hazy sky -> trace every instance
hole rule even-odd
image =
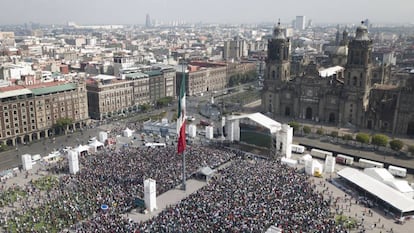
[[[282,0],[161,0],[28,0],[0,0],[1,11],[0,16],[0,24],[11,24],[31,22],[50,24],[62,24],[68,21],[73,21],[80,25],[89,24],[144,24],[146,13],[150,14],[151,18],[166,22],[181,19],[187,22],[241,23],[276,22],[279,17],[284,24],[292,21],[296,15],[304,15],[315,23],[358,23],[362,19],[369,18],[372,23],[414,23],[414,0],[408,0]]]

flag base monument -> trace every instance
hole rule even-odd
[[[145,206],[148,211],[151,212],[157,209],[156,194],[156,181],[152,179],[146,179],[144,182],[144,196]]]

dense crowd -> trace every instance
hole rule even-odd
[[[237,152],[220,147],[193,145],[186,151],[188,176],[195,174],[200,167],[207,166],[215,168],[231,160],[230,165],[222,168],[214,178],[205,186],[173,206],[168,207],[157,216],[145,222],[136,223],[122,216],[133,208],[135,198],[143,198],[143,182],[147,177],[157,181],[157,195],[177,187],[181,181],[181,157],[176,154],[176,147],[155,148],[143,147],[128,147],[117,150],[105,150],[93,155],[80,157],[81,171],[75,175],[62,175],[62,171],[66,172],[68,166],[65,162],[49,169],[50,174],[59,175],[59,182],[47,191],[39,190],[33,181],[24,187],[28,198],[20,199],[7,211],[3,212],[0,218],[1,224],[7,232],[146,232],[264,232],[272,225],[276,225],[286,232],[346,232],[341,227],[336,225],[330,209],[330,202],[324,199],[322,193],[318,193],[309,182],[307,176],[284,166],[280,162],[261,159],[245,159]],[[109,206],[108,210],[101,210],[102,203]]]
[[[166,209],[155,218],[143,223],[138,226],[139,232],[265,232],[268,227],[275,224],[285,232],[345,232],[345,230],[336,226],[330,211],[330,204],[323,197],[321,193],[315,193],[306,176],[283,166],[278,163],[265,160],[237,160],[233,161],[232,165],[219,173],[211,183],[174,206]]]
[[[94,226],[94,221],[107,221],[104,216],[100,218],[100,208],[102,204],[108,205],[110,210],[109,216],[113,215],[118,218],[120,214],[124,213],[131,209],[135,198],[143,198],[143,181],[147,178],[151,178],[157,181],[157,195],[175,187],[181,183],[181,157],[177,155],[175,147],[157,148],[137,147],[139,148],[124,148],[120,150],[112,150],[102,151],[95,155],[91,156],[80,157],[81,171],[75,175],[67,175],[59,176],[59,183],[46,192],[38,189],[31,182],[24,187],[29,197],[21,200],[9,211],[0,217],[1,224],[6,231],[15,232],[56,232],[74,225],[82,221]],[[214,148],[195,145],[187,148],[187,171],[189,175],[193,174],[202,166],[216,167],[230,160],[236,155],[232,152]],[[67,164],[64,163],[50,169],[50,173],[58,173],[63,170],[67,170]]]

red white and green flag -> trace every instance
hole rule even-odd
[[[184,72],[181,80],[179,97],[178,106],[177,130],[178,140],[178,145],[177,149],[179,155],[180,154],[184,152],[186,145],[186,113],[185,115],[186,107],[186,96],[185,79],[185,75]]]

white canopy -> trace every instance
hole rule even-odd
[[[131,137],[134,131],[128,128],[126,128],[123,132],[123,136],[126,137]]]
[[[89,146],[84,145],[80,145],[72,150],[76,151],[78,154],[79,154],[83,152],[87,152],[89,150]]]
[[[306,154],[302,156],[299,161],[300,164],[305,164],[306,161],[310,161],[312,160],[312,156],[310,154]]]
[[[414,212],[414,200],[405,196],[400,192],[381,182],[375,179],[356,169],[352,168],[345,168],[338,172],[338,175],[351,182],[358,186],[369,193],[377,197],[402,212]]]
[[[92,147],[97,148],[101,146],[103,146],[105,145],[97,140],[96,140],[89,144],[89,147]]]

